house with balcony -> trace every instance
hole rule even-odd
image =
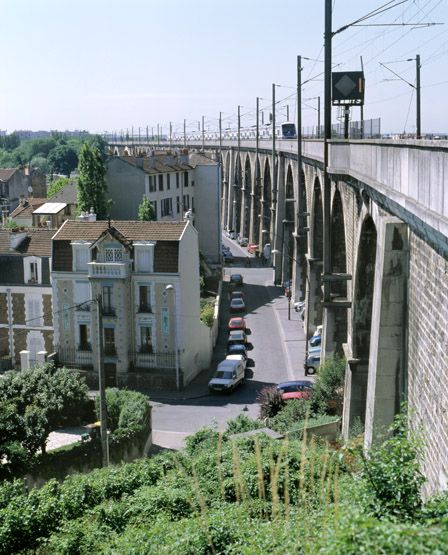
[[[30,230],[15,232],[5,229],[0,229],[0,370],[14,367],[21,368],[21,352],[28,352],[27,365],[45,361],[46,355],[53,352],[52,288],[50,281],[50,264],[53,230]]]
[[[220,176],[218,162],[202,153],[190,152],[186,149],[179,151],[134,150],[115,155],[111,153],[106,162],[106,179],[109,196],[114,202],[111,208],[111,217],[119,219],[136,219],[139,205],[145,195],[152,204],[158,221],[178,221],[183,219],[186,212],[190,211],[193,215],[193,225],[198,231],[200,251],[209,263],[216,264],[220,262],[221,243],[220,216]]]
[[[83,221],[66,220],[54,236],[52,247],[52,280],[53,294],[56,350],[60,364],[85,371],[88,380],[93,387],[97,385],[99,364],[104,364],[107,385],[171,388],[176,389],[186,385],[203,369],[210,365],[212,349],[210,331],[200,320],[199,255],[197,232],[190,222]]]

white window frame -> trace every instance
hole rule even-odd
[[[135,260],[135,272],[153,273],[154,269],[154,248],[157,242],[153,241],[134,241],[133,246],[134,246]],[[143,265],[140,253],[144,253],[148,255],[147,259],[148,263]]]
[[[83,272],[87,273],[88,269],[88,264],[91,260],[89,248],[92,242],[80,241],[75,241],[71,243],[73,251],[73,272]]]
[[[41,294],[25,294],[25,304],[26,310],[25,317],[26,325],[30,327],[38,327],[43,326],[43,300]]]
[[[32,283],[37,284],[41,284],[42,280],[42,259],[38,257],[33,256],[29,257],[24,257],[24,280],[25,284]],[[32,274],[32,264],[36,264],[37,278],[35,280]]]

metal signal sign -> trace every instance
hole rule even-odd
[[[364,95],[365,83],[363,71],[347,71],[345,72],[332,72],[332,105],[339,106],[355,105],[359,106],[364,104]]]

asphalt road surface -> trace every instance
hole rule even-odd
[[[186,436],[205,426],[215,426],[220,430],[224,429],[228,420],[234,418],[243,411],[253,418],[258,416],[259,409],[256,401],[257,393],[263,386],[274,384],[294,377],[288,369],[289,362],[283,347],[285,339],[278,325],[278,316],[275,312],[272,301],[282,295],[282,289],[272,285],[273,272],[271,267],[262,267],[260,261],[251,256],[251,268],[244,267],[248,250],[240,248],[234,241],[223,239],[236,258],[232,266],[226,268],[220,311],[220,331],[212,362],[211,368],[201,373],[185,390],[181,395],[165,396],[155,394],[151,395],[153,407],[153,435],[154,443],[164,447],[180,448]],[[241,273],[244,278],[243,292],[246,303],[246,323],[250,331],[248,336],[249,344],[248,356],[250,364],[246,371],[246,382],[231,393],[209,393],[207,385],[219,362],[225,358],[227,338],[227,324],[229,319],[228,280],[231,273]]]

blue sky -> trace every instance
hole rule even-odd
[[[2,78],[0,82],[0,129],[86,129],[97,132],[156,127],[158,122],[167,130],[169,120],[180,131],[184,117],[190,130],[204,114],[207,128],[216,128],[219,111],[224,112],[226,126],[235,126],[238,103],[242,105],[243,125],[254,124],[255,98],[260,96],[268,114],[272,83],[283,85],[277,89],[279,119],[286,119],[286,104],[290,105],[290,119],[296,116],[294,94],[297,55],[312,58],[303,62],[303,78],[307,79],[323,71],[323,0],[164,0],[0,0],[0,18],[2,22]],[[395,62],[420,54],[422,59],[422,131],[448,132],[448,111],[446,107],[448,88],[448,24],[420,29],[405,26],[352,28],[334,37],[333,62],[342,64],[337,69],[358,70],[363,55],[366,75],[366,98],[365,117],[381,117],[383,132],[415,131],[415,98],[412,88],[404,82],[384,80],[394,77],[377,63],[394,61],[389,66],[413,84],[415,76],[415,62]],[[374,23],[448,22],[448,0],[408,0],[401,5],[369,22]],[[387,0],[334,0],[333,29],[337,29],[383,4]],[[303,113],[303,125],[316,125],[315,97],[323,94],[323,82],[318,78],[304,86],[303,96],[307,100]],[[353,119],[358,119],[358,110],[353,110]]]

